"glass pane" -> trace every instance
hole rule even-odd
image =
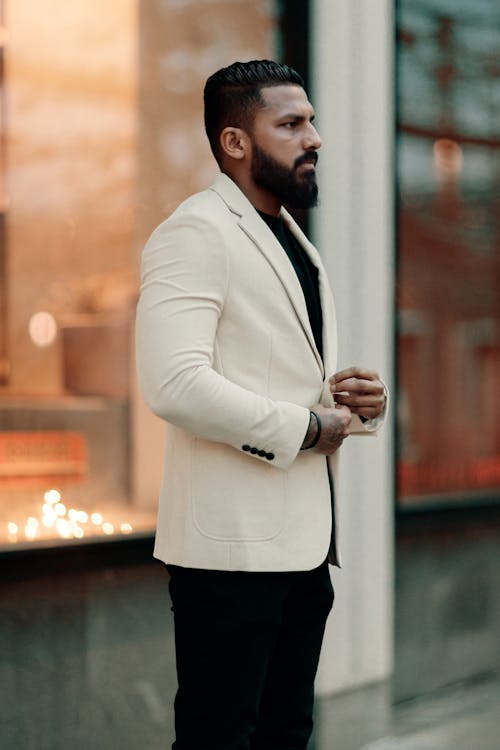
[[[497,396],[500,366],[500,65],[500,10],[496,0],[421,0],[400,0],[398,7],[398,133],[397,156],[399,192],[398,294],[399,440],[398,482],[400,503],[406,508],[432,503],[492,501],[500,499],[500,401]]]
[[[130,503],[130,455],[129,410],[131,369],[131,331],[137,288],[136,265],[133,252],[136,175],[136,0],[106,3],[17,0],[4,0],[2,11],[2,141],[3,145],[1,251],[2,265],[0,430],[0,542],[42,542],[56,538],[76,539],[150,530],[153,520],[151,513],[140,513]]]
[[[156,505],[161,479],[163,423],[150,415],[137,391],[132,335],[138,284],[139,257],[148,235],[188,195],[210,185],[217,168],[204,133],[201,91],[208,74],[242,56],[247,59],[272,56],[273,41],[280,37],[280,19],[276,3],[197,3],[127,0],[0,0],[0,453],[0,546],[72,543],[123,534],[151,534],[155,526]]]

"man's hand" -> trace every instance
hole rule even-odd
[[[316,443],[315,440],[318,429],[314,416],[303,444],[303,449],[307,449],[312,443],[314,451],[326,455],[331,455],[341,446],[343,441],[349,434],[348,430],[350,425],[352,416],[351,411],[347,406],[325,407],[319,403],[311,407],[311,411],[318,416],[321,423],[321,431],[319,439]]]
[[[373,419],[379,416],[384,410],[386,399],[384,387],[377,373],[360,367],[350,367],[330,377],[329,382],[332,395],[337,404],[349,407],[352,413],[368,419]]]

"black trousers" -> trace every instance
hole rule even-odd
[[[175,701],[175,719],[176,739],[172,750],[305,750],[312,731],[314,684],[326,620],[333,603],[334,594],[326,562],[312,571],[267,573],[213,571],[167,566],[170,574],[170,591],[174,612],[178,689]]]

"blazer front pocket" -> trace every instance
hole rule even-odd
[[[192,508],[194,524],[204,536],[221,541],[265,541],[276,537],[281,531],[285,523],[287,473],[221,443],[215,443],[196,438],[194,442],[192,470]]]

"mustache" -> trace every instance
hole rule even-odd
[[[318,156],[317,152],[313,150],[309,150],[296,159],[294,166],[296,168],[305,163],[311,163],[316,165],[318,160]]]

